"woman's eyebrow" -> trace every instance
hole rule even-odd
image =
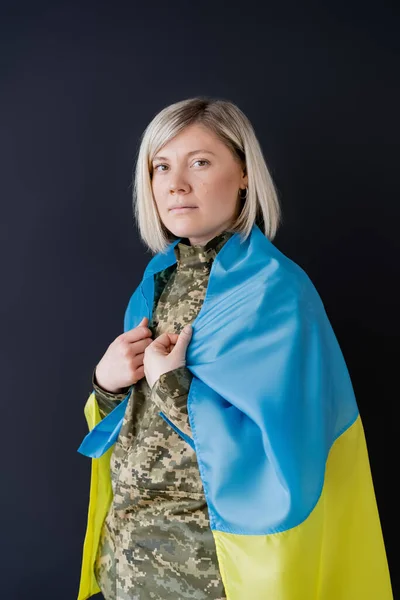
[[[215,155],[215,153],[209,150],[203,149],[196,149],[198,150],[194,150],[187,153],[187,156],[190,156],[194,154],[201,153],[208,153],[214,155]],[[168,158],[163,156],[158,156],[160,155],[153,157],[153,160],[168,160]]]

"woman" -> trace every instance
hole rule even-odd
[[[85,410],[91,432],[79,450],[93,457],[91,495],[79,600],[84,600],[100,589],[107,600],[204,598],[246,600],[270,598],[286,600],[391,598],[389,575],[360,419],[345,364],[315,288],[301,269],[271,245],[280,217],[277,195],[252,126],[240,109],[230,102],[195,97],[172,105],[159,112],[144,132],[137,162],[135,182],[135,214],[142,240],[155,253],[125,312],[124,331],[109,347],[93,372],[93,390]],[[345,561],[354,554],[354,568]]]

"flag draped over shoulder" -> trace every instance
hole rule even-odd
[[[186,357],[186,364],[193,376],[188,398],[188,412],[221,572],[228,600],[388,600],[393,599],[385,550],[370,469],[364,432],[347,367],[319,295],[306,273],[273,245],[255,224],[244,242],[236,232],[226,243],[213,262],[204,303],[192,325],[193,331]],[[111,500],[110,494],[104,491],[109,479],[109,452],[117,438],[128,398],[100,423],[96,412],[96,399],[92,392],[85,408],[90,431],[78,450],[92,458],[92,485],[79,600],[84,600],[97,591],[92,572],[100,528]],[[144,316],[151,317],[154,292],[153,275],[177,261],[173,249],[179,239],[149,262],[141,282],[130,299],[125,315],[124,331],[136,327]]]

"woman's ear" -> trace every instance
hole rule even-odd
[[[243,175],[242,180],[243,178],[243,183],[245,183],[246,187],[248,186],[248,182],[247,167],[245,163],[243,166]]]

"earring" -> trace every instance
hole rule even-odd
[[[241,200],[245,200],[247,198],[248,194],[248,187],[244,188],[246,189],[246,193],[243,197],[241,194],[241,187],[239,190],[239,196]]]

